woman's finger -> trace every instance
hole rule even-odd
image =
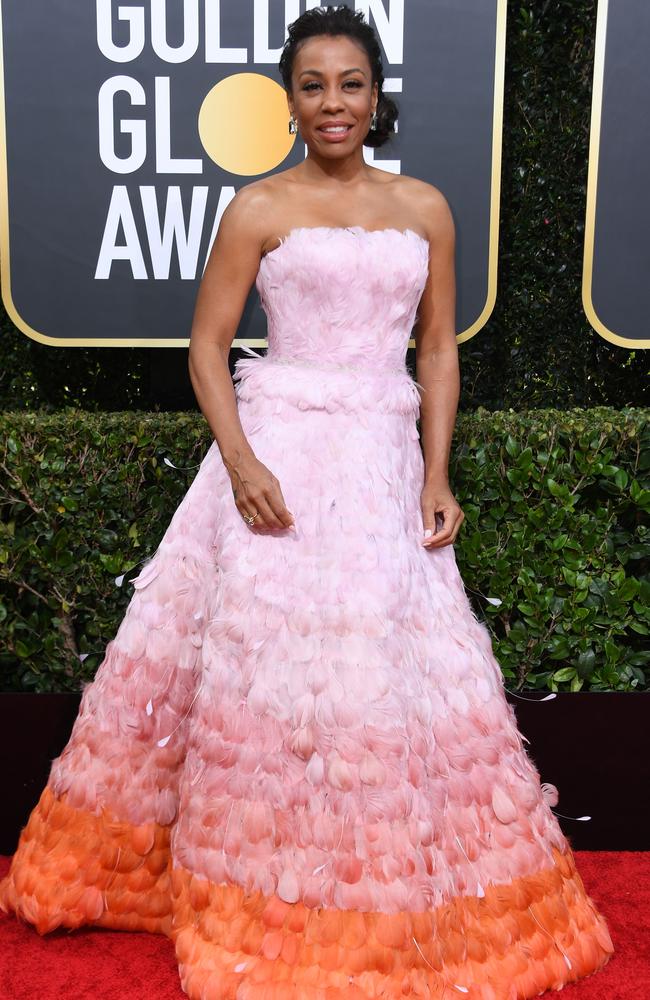
[[[257,508],[241,498],[236,501],[236,506],[242,518],[246,519],[258,513]],[[247,522],[250,527],[259,526],[260,517],[256,517],[252,523]]]
[[[268,502],[274,514],[280,523],[279,527],[289,527],[294,524],[294,519],[285,502],[279,482],[276,481],[273,488],[268,495]]]
[[[435,516],[442,518],[443,525],[435,531],[435,533],[425,539],[423,544],[428,548],[441,547],[454,541],[458,533],[463,516],[459,507],[455,513],[451,508],[442,508]]]
[[[267,499],[265,495],[259,495],[254,501],[259,511],[260,518],[255,521],[255,526],[259,526],[260,520],[266,528],[284,528],[285,526],[281,520],[276,515]]]

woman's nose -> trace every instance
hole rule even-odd
[[[338,108],[343,106],[343,102],[338,92],[335,90],[330,92],[326,91],[323,96],[323,102],[322,100],[323,107],[329,108]]]

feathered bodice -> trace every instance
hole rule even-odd
[[[244,345],[243,350],[252,357],[238,358],[233,376],[239,402],[253,408],[255,419],[264,419],[279,406],[298,406],[301,410],[354,411],[368,410],[413,416],[419,409],[420,399],[416,383],[406,368],[406,354],[419,303],[428,276],[429,242],[413,230],[384,229],[371,231],[358,227],[295,227],[261,261],[255,285],[267,317],[268,349],[264,356]]]
[[[427,279],[429,244],[423,237],[411,230],[383,229],[372,231],[357,226],[347,228],[325,227],[293,228],[279,246],[265,255],[260,264],[256,285],[268,322],[268,355],[327,362],[360,363],[389,367],[403,364],[419,301]]]

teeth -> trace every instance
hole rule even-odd
[[[322,128],[321,131],[332,132],[343,132],[348,130],[349,126],[345,126],[341,127],[330,127]]]

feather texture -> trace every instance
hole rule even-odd
[[[241,519],[216,444],[212,445],[157,549],[136,577],[130,605],[92,683],[85,688],[76,725],[22,834],[9,874],[0,885],[0,906],[46,931],[89,924],[157,932],[173,937],[184,991],[195,1000],[317,1000],[465,996],[472,1000],[517,1000],[563,984],[601,968],[613,950],[605,921],[585,892],[568,843],[552,811],[558,789],[541,780],[523,745],[486,628],[472,612],[451,546],[425,550],[419,499],[424,471],[416,424],[420,391],[405,368],[405,352],[428,271],[428,243],[412,230],[296,229],[261,264],[256,285],[269,322],[268,353],[238,360],[235,381],[241,424],[257,456],[278,478],[297,530],[260,532]]]

